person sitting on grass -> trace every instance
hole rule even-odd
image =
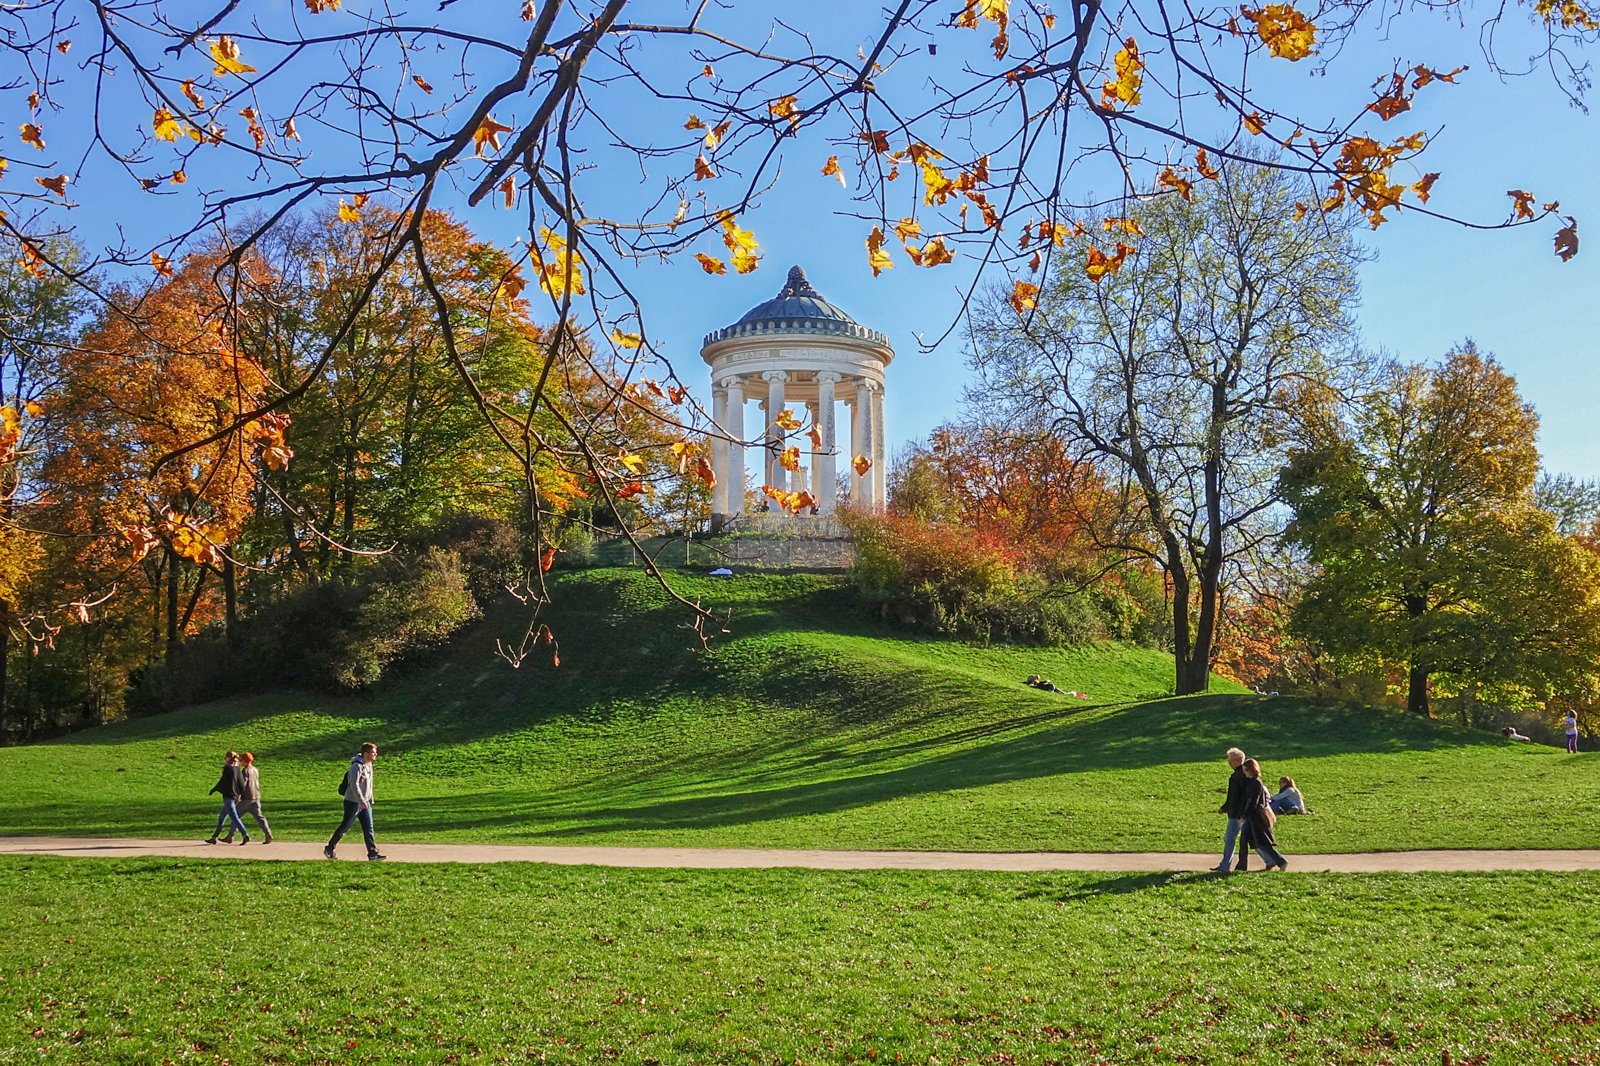
[[[1031,687],[1055,693],[1060,693],[1064,690],[1059,689],[1050,679],[1045,678],[1038,674],[1034,674],[1029,677],[1026,683]]]
[[[1512,726],[1507,726],[1500,732],[1509,740],[1521,742],[1531,742],[1531,737],[1521,734]]]
[[[1310,814],[1302,794],[1291,777],[1281,775],[1279,780],[1280,790],[1270,798],[1270,805],[1276,814]]]

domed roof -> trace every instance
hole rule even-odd
[[[880,332],[861,325],[814,289],[799,265],[791,267],[785,284],[776,296],[755,306],[732,325],[708,334],[705,338],[705,345],[734,338],[773,333],[823,334],[852,338],[888,348],[888,338]]]
[[[795,319],[824,319],[850,324],[856,323],[848,314],[826,300],[813,288],[801,267],[795,264],[789,271],[786,283],[778,295],[754,307],[738,320],[736,326],[766,320]]]

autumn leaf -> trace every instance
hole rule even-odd
[[[779,457],[781,465],[786,469],[792,472],[798,472],[801,466],[798,446],[791,446],[783,450]]]
[[[1241,7],[1240,16],[1255,23],[1257,34],[1273,56],[1294,61],[1307,57],[1314,51],[1316,27],[1290,4],[1269,4],[1258,10]]]
[[[853,459],[852,466],[855,472],[859,476],[865,476],[872,466],[872,461],[864,455],[858,455]]]
[[[1209,180],[1217,180],[1221,173],[1210,163],[1206,149],[1201,147],[1196,150],[1196,168],[1202,177]]]
[[[634,474],[642,474],[647,466],[647,460],[639,454],[623,451],[617,455],[617,462]]]
[[[1257,111],[1253,111],[1243,117],[1242,121],[1246,130],[1253,135],[1260,135],[1264,132],[1267,119]]]
[[[822,175],[836,177],[842,188],[848,188],[837,155],[831,155],[827,160],[821,170]]]
[[[866,241],[866,246],[869,253],[869,266],[874,277],[879,276],[882,270],[892,269],[894,264],[888,252],[883,249],[885,236],[880,226],[874,226],[871,231]]]
[[[1115,77],[1107,80],[1102,87],[1101,105],[1108,109],[1114,109],[1119,105],[1130,108],[1139,104],[1143,66],[1136,41],[1131,35],[1125,40],[1124,45],[1114,56]]]
[[[705,272],[714,275],[724,275],[726,271],[726,264],[718,258],[701,253],[695,253],[694,258],[698,261]]]
[[[249,131],[254,141],[257,151],[263,147],[266,136],[265,131],[259,123],[259,113],[252,107],[246,107],[238,113],[246,119]]]
[[[159,140],[172,142],[176,140],[182,132],[182,126],[166,107],[156,109],[153,116],[152,124],[155,137]]]
[[[776,118],[785,119],[790,123],[791,129],[798,125],[799,117],[797,106],[797,97],[793,95],[786,95],[768,103],[767,110]]]
[[[706,159],[702,153],[696,157],[694,166],[693,177],[695,181],[703,180],[717,177],[717,173]]]
[[[338,221],[346,223],[354,223],[360,221],[360,206],[348,203],[343,198],[339,199],[337,209]]]
[[[1508,221],[1525,220],[1532,220],[1535,216],[1533,205],[1535,199],[1534,195],[1523,190],[1515,189],[1507,191],[1506,195],[1513,199],[1512,213]]]
[[[814,425],[807,430],[806,435],[812,446],[813,450],[820,450],[822,447],[822,434],[819,426]]]
[[[1419,200],[1424,203],[1428,201],[1433,184],[1441,176],[1436,171],[1424,175],[1422,179],[1412,185],[1411,188]]]
[[[504,198],[504,206],[507,210],[515,208],[517,193],[515,177],[507,176],[498,187]]]
[[[138,526],[124,526],[117,529],[118,534],[127,541],[134,561],[142,560],[150,551],[159,546],[161,542],[159,537],[150,527]]]
[[[412,81],[426,94],[431,95],[433,91],[432,86],[423,78],[417,75],[413,75]]]
[[[907,244],[905,249],[915,265],[929,268],[953,262],[953,253],[945,245],[945,238],[941,236],[931,239],[920,248]]]
[[[717,481],[715,473],[710,463],[702,455],[695,458],[695,466],[694,473],[697,478],[706,484],[708,488],[715,488]]]
[[[1554,239],[1555,252],[1562,261],[1569,261],[1577,254],[1579,247],[1576,218],[1570,216],[1565,216],[1566,225],[1559,230]]]
[[[513,131],[514,127],[502,124],[493,119],[492,115],[485,115],[471,137],[476,145],[475,154],[479,157],[484,157],[486,149],[491,148],[496,152],[501,151],[500,134]]]
[[[45,143],[42,138],[42,129],[35,123],[25,123],[20,126],[21,138],[24,143],[29,144],[41,151],[45,149]]]
[[[691,113],[691,114],[682,127],[688,131],[698,130],[707,128],[706,124],[696,115]]]
[[[306,6],[311,13],[316,14],[340,9],[342,0],[305,0]]]
[[[196,91],[192,80],[185,80],[180,87],[181,91],[186,98],[197,108],[203,110],[207,107],[204,98]]]
[[[294,117],[292,116],[284,122],[282,130],[282,136],[287,140],[301,141],[301,139],[296,127]]]
[[[1108,274],[1114,274],[1118,272],[1130,250],[1128,246],[1119,242],[1114,255],[1108,256],[1097,247],[1091,247],[1088,252],[1084,274],[1097,284]]]
[[[65,174],[47,178],[35,178],[36,183],[59,196],[65,197],[65,191],[68,180]]]
[[[230,36],[223,36],[210,43],[209,50],[215,63],[214,74],[220,77],[231,73],[239,76],[256,71],[254,67],[243,63],[240,59],[240,51],[236,42]]]
[[[544,548],[541,552],[540,557],[540,566],[541,572],[548,572],[552,566],[558,549],[552,546]]]
[[[922,228],[916,219],[912,217],[905,217],[895,224],[894,231],[899,239],[903,242],[907,242],[922,235]]]
[[[1192,191],[1193,183],[1186,179],[1171,167],[1167,167],[1159,175],[1157,181],[1158,186],[1175,189],[1182,198],[1186,201],[1192,202],[1193,198]]]
[[[675,385],[669,385],[668,390],[668,398],[670,403],[674,405],[680,405],[688,398],[688,390],[683,387]]]
[[[638,335],[624,332],[619,328],[614,328],[610,336],[612,341],[622,348],[631,350],[641,348],[642,338]]]
[[[586,291],[583,276],[580,267],[586,262],[581,254],[570,250],[564,238],[547,227],[540,226],[540,246],[549,249],[552,258],[547,261],[540,255],[535,261],[541,288],[559,300],[569,291],[576,295],[583,295]]]
[[[725,120],[706,132],[703,142],[706,149],[711,150],[716,148],[731,127],[731,120]]]
[[[759,261],[759,245],[752,232],[739,227],[735,218],[731,213],[724,213],[720,221],[724,232],[723,241],[732,254],[733,264],[737,273],[742,274],[750,273],[756,269]]]
[[[1022,280],[1017,280],[1014,285],[1014,290],[1010,297],[1010,302],[1017,314],[1021,315],[1036,307],[1036,299],[1039,289],[1038,285]]]
[[[793,410],[788,407],[780,410],[773,423],[776,427],[787,432],[798,430],[804,424],[800,418],[796,416]]]
[[[159,276],[170,277],[175,274],[169,258],[156,251],[151,251],[150,256],[150,263],[157,272]]]
[[[859,133],[858,137],[867,142],[873,152],[877,154],[886,154],[891,150],[887,130],[872,130]]]

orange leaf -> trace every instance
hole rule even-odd
[[[799,450],[797,446],[789,446],[780,455],[780,463],[786,469],[792,472],[797,472],[800,468]]]
[[[866,246],[869,252],[869,265],[874,277],[879,276],[882,270],[891,269],[894,265],[891,256],[882,248],[885,236],[880,227],[874,226],[868,236]]]
[[[169,258],[156,251],[152,251],[150,255],[150,262],[160,276],[169,277],[173,276],[174,272]]]
[[[35,178],[35,182],[59,196],[65,197],[65,189],[68,179],[64,174],[48,178]]]
[[[1192,193],[1193,183],[1180,175],[1172,167],[1168,167],[1162,171],[1157,180],[1158,186],[1173,187],[1185,201],[1192,202]]]
[[[695,462],[695,476],[711,488],[716,487],[717,481],[715,473],[710,463],[702,456],[697,456]]]
[[[905,242],[922,235],[922,228],[914,217],[906,217],[897,222],[893,228],[898,238]]]
[[[501,149],[500,134],[513,131],[514,127],[502,124],[493,119],[491,115],[485,115],[472,136],[476,145],[475,154],[480,157],[484,157],[487,148],[491,148],[498,153]]]
[[[543,549],[540,556],[540,568],[542,572],[548,572],[551,568],[558,549],[552,546]]]
[[[726,271],[726,264],[720,259],[701,253],[695,253],[695,258],[706,273],[716,275],[724,275]]]
[[[1209,180],[1217,180],[1221,173],[1210,163],[1206,149],[1200,146],[1196,153],[1196,168],[1202,177]]]
[[[1022,280],[1016,280],[1010,301],[1015,311],[1020,315],[1036,307],[1036,298],[1040,288],[1036,285]]]
[[[774,426],[787,432],[798,430],[803,424],[802,420],[796,416],[793,410],[789,408],[785,408],[779,411],[774,421]]]
[[[1536,216],[1533,209],[1534,195],[1523,190],[1513,189],[1505,193],[1514,200],[1510,221],[1523,220],[1531,220]]]
[[[787,119],[792,129],[799,124],[799,114],[797,108],[797,97],[793,95],[785,95],[769,103],[767,109],[776,118]]]
[[[694,114],[691,114],[688,119],[684,124],[683,129],[690,131],[698,130],[707,128],[705,123]]]
[[[343,0],[305,0],[306,6],[311,13],[315,14],[330,11],[339,10]]]
[[[1253,135],[1260,135],[1264,132],[1266,120],[1258,111],[1253,111],[1243,117],[1243,124],[1246,130]]]
[[[641,480],[630,480],[623,485],[616,491],[615,495],[618,500],[627,500],[644,492],[645,487]]]
[[[890,152],[890,146],[888,138],[888,132],[884,130],[874,130],[870,131],[864,131],[858,134],[859,138],[867,142],[874,153],[883,154]]]
[[[432,95],[433,90],[430,84],[423,78],[417,75],[413,75],[412,81],[426,94]]]
[[[702,153],[695,160],[693,176],[696,181],[717,177],[717,173],[706,159]]]
[[[505,208],[509,210],[515,206],[517,192],[515,178],[508,176],[498,187],[503,195]]]
[[[841,169],[837,155],[831,155],[826,161],[821,171],[822,175],[836,177],[842,188],[848,188],[846,181]]]
[[[39,150],[45,150],[45,143],[42,138],[42,129],[35,123],[24,123],[20,127],[22,141],[33,146]]]
[[[1410,186],[1420,202],[1427,203],[1433,185],[1440,175],[1436,172],[1431,172],[1426,174],[1417,182]]]
[[[811,443],[814,451],[822,448],[822,435],[819,427],[815,425],[808,429],[806,435]]]

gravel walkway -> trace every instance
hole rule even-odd
[[[565,865],[707,869],[792,867],[843,870],[868,869],[1161,872],[1209,870],[1217,863],[1218,853],[1009,853],[807,850],[393,843],[381,845],[390,862],[532,862]],[[1287,856],[1290,872],[1462,872],[1516,870],[1567,871],[1600,869],[1600,850],[1439,850]],[[277,840],[272,845],[207,845],[201,841],[118,838],[0,837],[0,855],[53,855],[90,858],[177,857],[222,860],[324,861],[321,844]],[[360,838],[342,843],[338,859],[357,862],[364,858]]]

